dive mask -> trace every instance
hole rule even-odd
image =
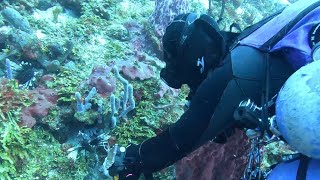
[[[175,89],[179,89],[185,82],[184,83],[184,78],[182,78],[180,71],[180,69],[176,63],[172,63],[177,61],[176,60],[172,58],[168,57],[167,53],[163,53],[165,54],[164,61],[166,62],[166,66],[161,70],[160,74],[160,78],[169,86]]]

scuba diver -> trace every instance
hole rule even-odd
[[[192,13],[178,15],[167,27],[162,40],[165,66],[161,71],[160,76],[170,87],[178,89],[184,84],[189,86],[190,92],[187,98],[190,102],[188,108],[177,122],[156,136],[146,140],[139,144],[131,144],[126,148],[119,150],[121,162],[117,161],[109,168],[110,175],[118,174],[120,179],[138,179],[142,173],[148,179],[152,173],[160,170],[173,164],[210,140],[219,143],[225,143],[232,134],[235,128],[248,129],[259,129],[262,135],[270,134],[268,116],[275,113],[270,103],[278,93],[285,82],[295,71],[312,61],[312,49],[319,49],[320,33],[320,1],[312,0],[307,2],[299,1],[279,12],[247,28],[240,33],[227,32],[219,30],[217,23],[208,15]],[[242,117],[242,111],[235,113],[240,104],[245,109],[256,107],[252,110],[259,109],[259,118]],[[253,102],[262,107],[254,106],[249,102]]]

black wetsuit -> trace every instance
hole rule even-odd
[[[261,94],[264,89],[265,85],[267,59],[264,54],[254,48],[243,46],[238,46],[231,51],[225,58],[223,64],[209,73],[207,77],[201,84],[192,98],[191,105],[176,123],[159,135],[144,142],[141,147],[140,152],[144,172],[154,172],[170,165],[188,154],[200,145],[222,133],[227,129],[235,125],[235,121],[233,115],[240,102],[249,98],[259,105],[261,105]],[[293,70],[286,60],[278,54],[269,54],[269,98],[278,93],[280,89],[286,80],[293,72]]]

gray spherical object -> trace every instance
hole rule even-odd
[[[284,138],[288,143],[288,144],[301,153],[308,156],[316,159],[320,159],[320,61],[315,61],[301,68],[292,75],[290,77],[285,83],[278,96],[276,104],[276,119],[278,127]]]

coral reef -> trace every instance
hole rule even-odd
[[[21,112],[21,121],[20,126],[25,126],[31,128],[36,124],[37,120],[41,122],[41,118],[42,118],[48,115],[49,110],[53,108],[56,104],[58,99],[58,95],[56,91],[51,89],[37,88],[36,89],[29,91],[29,93],[33,98],[33,104],[29,106],[22,109]]]
[[[129,64],[121,67],[121,70],[125,77],[126,77],[131,80],[143,80],[151,78],[155,78],[155,71],[153,67],[149,65],[142,62],[139,62],[135,64],[137,65]]]
[[[26,146],[26,142],[23,136],[28,134],[28,130],[20,128],[17,123],[17,119],[13,116],[11,112],[6,112],[4,116],[3,114],[0,119],[0,129],[3,133],[0,138],[0,148],[1,152],[0,159],[2,163],[0,177],[0,179],[7,179],[7,178],[11,179],[16,175],[18,166],[21,160],[22,161],[28,157],[29,148]]]
[[[4,9],[1,13],[5,20],[6,20],[16,28],[28,33],[32,33],[32,30],[30,25],[27,19],[24,18],[19,12],[12,8],[8,7],[9,8]]]
[[[69,105],[75,101],[74,94],[77,90],[80,82],[84,80],[82,78],[81,80],[82,75],[81,73],[75,70],[71,70],[63,67],[58,75],[52,74],[48,74],[41,77],[39,81],[39,85],[49,89],[56,89],[58,96],[58,103],[61,104],[65,105]]]
[[[32,102],[32,95],[27,93],[28,92],[24,90],[20,90],[17,81],[13,80],[3,79],[0,78],[0,90],[1,88],[0,95],[0,114],[12,111],[18,111],[25,107],[28,107]]]
[[[171,22],[176,15],[189,12],[189,4],[187,0],[156,0],[155,3],[155,9],[152,15],[150,20],[153,25],[156,32],[157,36],[162,37],[165,31],[166,26]]]
[[[298,153],[292,149],[289,145],[282,141],[278,141],[267,145],[262,148],[262,157],[261,168],[264,170],[268,170],[271,166],[281,162],[284,155],[293,154]]]
[[[3,84],[1,90],[6,89],[6,91],[2,92],[3,98],[11,98],[9,102],[18,103],[13,106],[9,105],[7,109],[1,109],[2,111],[0,118],[0,130],[2,133],[0,137],[0,154],[1,168],[0,179],[27,179],[38,178],[42,179],[49,178],[49,179],[56,178],[64,178],[69,179],[75,176],[83,179],[83,175],[76,174],[80,169],[84,170],[85,164],[84,159],[78,161],[77,164],[70,164],[70,163],[62,149],[60,144],[53,138],[51,134],[41,129],[31,129],[20,125],[20,115],[19,110],[21,107],[30,105],[30,101],[27,105],[22,103],[29,100],[24,96],[25,92],[21,91],[16,88],[18,86],[10,86],[10,82],[5,87]],[[12,90],[10,97],[3,92],[9,92],[9,90]],[[16,98],[20,99],[21,97],[22,102],[19,102]],[[0,102],[6,102],[5,100]]]
[[[115,90],[116,86],[116,82],[114,77],[110,77],[109,74],[111,71],[111,67],[106,67],[98,66],[93,68],[92,72],[89,77],[89,85],[96,88],[98,93],[104,96],[110,96]]]

